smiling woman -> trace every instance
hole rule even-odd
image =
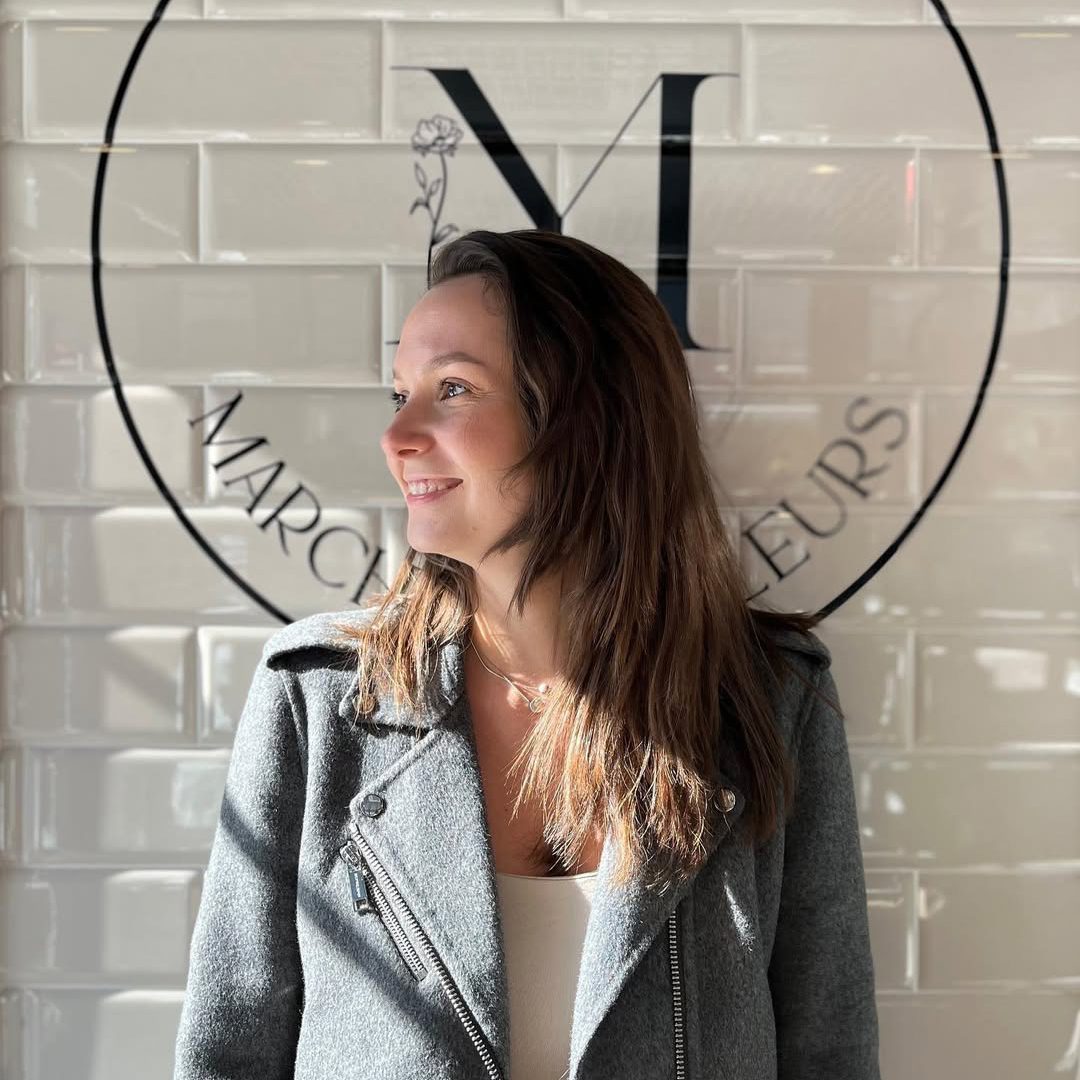
[[[639,276],[593,246],[553,232],[471,232],[438,251],[429,287],[406,318],[394,363],[394,410],[380,441],[388,468],[407,499],[407,550],[389,590],[361,612],[322,613],[290,624],[269,640],[238,733],[197,924],[177,1057],[177,1080],[337,1077],[344,1062],[356,1077],[570,1079],[879,1080],[874,977],[852,773],[828,651],[812,631],[816,618],[748,608],[748,585],[716,503],[684,355],[668,315]]]
[[[358,654],[357,716],[387,696],[402,710],[417,709],[432,657],[452,642],[464,643],[461,674],[510,966],[517,1031],[513,1071],[519,1078],[554,1074],[555,1061],[526,1063],[524,1045],[548,1045],[558,1059],[569,1035],[570,1009],[553,1028],[551,1005],[524,1004],[522,956],[571,965],[570,971],[532,971],[528,985],[575,985],[578,954],[525,940],[520,881],[538,877],[586,883],[607,857],[611,888],[681,889],[701,875],[738,810],[740,842],[757,850],[783,834],[795,806],[794,722],[777,699],[840,716],[831,679],[808,678],[779,643],[800,640],[820,654],[814,616],[748,608],[749,585],[719,517],[684,353],[667,312],[641,279],[613,257],[580,240],[544,230],[477,231],[448,243],[436,256],[428,287],[403,324],[393,371],[395,412],[380,441],[388,467],[406,493],[408,550],[395,580],[362,626],[340,626]],[[876,1074],[876,1015],[857,827],[846,760],[835,760],[844,814],[824,843],[840,845],[848,883],[800,932],[848,923],[852,1009],[818,1016],[851,1044],[849,1070],[835,1046],[824,1051],[836,1077]],[[775,992],[772,1007],[782,1024],[775,1044],[786,1068],[802,1068],[813,1035],[804,987],[792,981],[787,958],[775,958],[788,983]],[[549,916],[574,909],[584,921],[590,908],[569,892],[544,895]],[[669,961],[674,984],[681,982],[681,931],[672,912]],[[821,896],[821,882],[798,881],[799,854],[788,849],[789,888]],[[677,1069],[685,1067],[684,1009],[674,996]],[[792,694],[803,681],[814,704]],[[568,942],[585,926],[570,918]],[[836,857],[822,850],[822,868]]]

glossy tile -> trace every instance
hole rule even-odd
[[[160,493],[137,450],[134,438],[123,420],[113,389],[13,387],[0,400],[0,495],[8,505],[47,503],[80,505],[123,501],[159,503]],[[166,387],[129,385],[122,392],[137,433],[169,488],[186,503],[201,496],[198,456],[191,444],[188,420],[201,412],[198,391]]]
[[[876,987],[878,991],[888,990],[907,991],[914,989],[916,965],[915,937],[911,929],[915,923],[915,875],[911,873],[892,873],[871,871],[864,874],[868,899],[868,912]]]
[[[127,89],[116,136],[118,140],[174,141],[200,138],[246,141],[270,138],[304,140],[378,137],[380,100],[379,23],[366,21],[333,22],[172,20],[170,14],[157,25]],[[143,21],[75,22],[54,20],[29,22],[28,128],[32,139],[98,139],[117,90],[117,74],[123,70],[143,29]],[[194,65],[198,66],[198,79],[189,78]]]
[[[417,166],[429,170],[427,180],[441,179],[441,166],[413,151],[408,143],[354,145],[324,145],[309,151],[301,147],[209,145],[204,149],[207,187],[205,257],[212,262],[237,263],[253,260],[281,262],[414,257],[423,265],[432,231],[430,220],[409,214],[409,203],[418,192],[413,172]],[[453,224],[463,233],[477,227],[500,229],[528,227],[531,223],[481,147],[462,144],[447,166],[446,192],[467,191],[473,208],[440,221],[440,227]],[[547,191],[554,192],[555,151],[551,146],[528,146],[521,149]]]
[[[0,141],[17,140],[24,138],[23,117],[24,94],[23,89],[23,56],[24,22],[0,22]],[[7,12],[0,7],[0,19],[7,18]]]
[[[1001,22],[1006,23],[1051,24],[1080,25],[1080,5],[1074,0],[953,0],[947,5],[952,22],[971,24]],[[929,0],[925,0],[928,19],[938,19]]]
[[[780,492],[803,505],[822,504],[839,516],[843,504],[850,500],[866,507],[881,504],[914,505],[918,494],[917,465],[920,456],[918,441],[912,435],[916,402],[904,393],[879,392],[870,399],[842,394],[796,394],[756,392],[733,395],[728,392],[695,389],[699,424],[709,461],[721,485],[725,506],[761,505]]]
[[[5,742],[66,744],[184,742],[193,740],[195,693],[193,663],[194,630],[164,626],[128,626],[114,630],[66,629],[14,625],[0,633],[0,724]]]
[[[720,0],[716,4],[705,0],[674,0],[660,8],[649,0],[567,0],[567,14],[599,19],[629,18],[650,20],[708,18],[737,20],[741,22],[772,21],[812,22],[857,20],[868,22],[920,21],[920,0],[836,0],[825,5],[818,0],[769,0],[762,2],[747,0]]]
[[[183,990],[147,989],[112,989],[92,990],[52,988],[22,991],[8,1009],[18,1012],[17,1031],[23,1059],[29,1061],[29,1070],[17,1080],[47,1080],[59,1076],[79,1076],[91,1080],[131,1080],[148,1075],[163,1076],[172,1071],[174,1060],[173,1049],[183,1001]]]
[[[706,145],[694,150],[690,183],[695,225],[690,238],[689,259],[694,266],[717,266],[723,263],[792,262],[816,265],[839,263],[886,267],[913,263],[915,212],[912,152],[901,149],[861,149],[777,147],[720,148]],[[590,176],[604,148],[571,146],[563,151],[563,207],[581,190],[564,223],[566,231],[633,261],[656,260],[659,188],[657,151],[635,146],[617,147]]]
[[[138,0],[48,0],[44,4],[39,0],[1,0],[0,13],[5,18],[24,15],[38,20],[57,17],[76,17],[131,18],[146,21],[154,10]],[[167,18],[202,18],[201,0],[168,0]]]
[[[98,146],[23,143],[5,144],[0,162],[0,223],[3,233],[0,254],[8,262],[44,262],[91,263],[90,224],[98,162],[102,152]],[[197,152],[193,146],[124,146],[117,142],[109,153],[102,206],[101,257],[134,261],[191,262],[196,258],[197,230],[196,218]]]
[[[304,482],[325,503],[358,507],[405,503],[401,489],[389,470],[379,440],[394,415],[388,388],[362,390],[229,388],[208,387],[200,414],[215,413],[239,394],[243,395],[214,440],[222,446],[210,446],[206,455],[206,486],[210,503],[249,505],[252,492],[235,478],[282,460],[289,468],[264,497],[269,501],[286,495],[293,483]],[[228,445],[227,439],[256,437],[268,439],[268,443],[236,457],[239,447]]]
[[[887,754],[853,751],[863,855],[867,868],[885,869],[917,868],[987,870],[1077,870],[1076,850],[1080,839],[1080,753],[967,753],[927,752]]]
[[[260,661],[264,644],[274,630],[239,627],[202,627],[197,631],[200,680],[198,722],[199,742],[231,746],[249,692],[254,672]]]
[[[920,229],[921,259],[928,265],[955,266],[997,266],[1002,254],[999,195],[989,151],[930,149],[922,153],[920,175],[921,194]],[[1040,151],[1011,151],[1002,159],[1007,180],[1011,233],[1010,256],[1015,264],[1076,266],[1080,261],[1080,201],[1075,199],[1076,178],[1080,173],[1080,155],[1076,151],[1044,150]]]
[[[912,743],[911,730],[915,696],[915,676],[909,632],[896,630],[872,633],[847,631],[835,627],[831,619],[820,626],[819,637],[829,649],[832,657],[831,668],[844,711],[846,735],[850,746],[893,746],[907,749]]]
[[[737,374],[739,315],[741,288],[739,272],[734,270],[695,268],[688,272],[687,327],[692,339],[698,347],[684,350],[692,384],[696,389],[719,385],[728,386],[735,381]],[[639,274],[655,293],[656,270],[637,269]]]
[[[543,17],[559,18],[562,13],[562,4],[557,0],[455,0],[451,3],[444,0],[437,9],[427,0],[205,0],[207,16],[246,18],[256,14],[274,17],[309,18],[345,16],[359,18],[382,18],[413,17],[448,24],[457,19],[494,17],[509,20]]]
[[[980,1080],[1057,1080],[1062,1060],[1068,1060],[1075,1035],[1077,1001],[1075,992],[1013,993],[948,992],[908,994],[883,994],[878,996],[881,1062],[889,1064],[889,1080],[923,1080],[944,1065],[953,1076],[978,1076]]]
[[[9,985],[27,985],[116,982],[183,988],[188,962],[192,911],[198,908],[201,874],[193,870],[12,869],[0,877],[0,908],[5,932],[1,966]]]
[[[737,137],[740,92],[739,27],[714,23],[689,26],[677,23],[653,25],[645,31],[634,23],[539,22],[524,29],[514,22],[448,24],[437,20],[416,20],[387,25],[387,52],[390,64],[426,68],[467,68],[514,141],[576,143],[608,142],[658,144],[661,88],[654,83],[660,73],[719,73],[701,83],[694,96],[694,138],[728,143]],[[409,139],[420,117],[457,109],[434,76],[427,70],[389,70],[386,85],[388,139]]]
[[[1074,934],[1075,914],[1080,907],[1080,869],[1061,873],[953,873],[925,872],[920,875],[919,892],[920,947],[919,988],[968,990],[1077,989],[1078,974],[1074,949],[1061,947]]]
[[[22,838],[19,831],[23,813],[22,794],[22,786],[20,782],[20,755],[17,750],[0,750],[0,809],[3,813],[0,817],[0,860],[5,862],[20,859],[23,854]]]
[[[26,816],[24,823],[27,858],[37,864],[78,863],[198,867],[208,855],[218,817],[230,753],[229,749],[177,750],[132,747],[120,749],[27,749],[23,760]]]
[[[986,150],[989,144],[985,121],[963,58],[941,21],[920,27],[894,27],[887,35],[872,26],[751,26],[747,33],[746,77],[750,116],[747,137],[758,143],[961,145]],[[1031,32],[1023,27],[968,30],[962,37],[990,102],[996,133],[1002,146],[1075,147],[1080,141],[1072,102],[1080,91],[1080,36]]]
[[[379,381],[379,339],[380,271],[378,266],[280,267],[181,266],[106,267],[101,279],[112,356],[120,381],[181,385],[226,384],[355,385]],[[16,269],[27,274],[25,324],[35,343],[26,378],[39,383],[105,383],[109,381],[85,270],[77,267],[38,266]],[[17,309],[16,282],[11,282],[12,306]]]
[[[916,717],[916,740],[919,746],[1008,751],[1044,747],[1080,748],[1080,637],[1074,631],[1052,635],[1030,630],[950,633],[928,629],[918,632],[916,651],[919,693]]]
[[[1080,504],[1080,447],[1075,436],[1080,427],[1080,394],[1062,391],[1051,397],[1043,394],[992,391],[982,403],[969,444],[941,496],[943,504],[1000,504],[1078,508]],[[924,485],[942,469],[956,447],[955,435],[974,408],[971,395],[928,395],[926,399],[926,452]]]
[[[4,510],[5,527],[11,536],[5,555],[11,568],[7,580],[9,609],[28,619],[70,626],[85,622],[119,625],[148,620],[177,622],[185,625],[226,620],[267,626],[272,608],[283,609],[294,619],[319,610],[342,610],[361,589],[379,589],[370,574],[383,566],[377,547],[379,512],[323,507],[302,491],[283,509],[289,490],[279,503],[256,504],[252,516],[241,508],[185,509],[186,518],[207,546],[197,546],[169,508],[118,508],[101,510],[50,508]],[[221,563],[240,575],[254,593],[243,592],[221,569]]]
[[[0,380],[5,386],[13,382],[25,381],[26,376],[25,318],[26,308],[26,283],[24,267],[13,266],[0,269]]]
[[[754,269],[745,270],[743,380],[757,384],[827,384],[949,386],[974,392],[989,368],[993,386],[1009,385],[1042,388],[1080,385],[1080,372],[1074,358],[1080,353],[1080,276],[1066,272],[1056,274],[1026,270],[1010,274],[1004,295],[997,271],[886,270],[882,271],[804,270],[798,271]],[[997,352],[991,357],[995,319],[1003,295],[1006,319]]]
[[[775,505],[742,514],[743,555],[756,595],[761,589],[768,602],[789,610],[818,610],[862,580],[861,585],[836,612],[846,625],[949,627],[962,624],[973,629],[1021,625],[1075,629],[1079,615],[1075,582],[1080,574],[1080,517],[1070,514],[991,512],[984,510],[932,509],[909,531],[910,516],[891,514],[853,514],[849,507],[830,507],[827,515],[792,503],[800,516],[785,512],[780,498]],[[865,581],[862,576],[899,541],[886,562]]]

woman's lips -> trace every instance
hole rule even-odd
[[[461,480],[447,488],[421,495],[417,495],[411,494],[406,488],[406,500],[408,505],[418,504],[433,501],[443,496],[447,495],[461,485]]]

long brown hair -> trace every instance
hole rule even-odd
[[[523,773],[515,807],[534,800],[542,809],[546,841],[566,866],[575,866],[597,827],[609,829],[618,849],[613,881],[624,884],[635,869],[660,870],[646,879],[653,885],[700,870],[718,823],[716,776],[722,745],[737,757],[748,840],[762,844],[777,829],[781,789],[785,820],[792,811],[795,773],[771,711],[763,670],[773,676],[784,660],[770,642],[771,629],[810,630],[817,616],[748,607],[750,586],[721,521],[683,350],[668,313],[641,278],[615,258],[582,241],[553,231],[528,229],[500,233],[479,229],[448,242],[435,256],[428,288],[459,275],[480,274],[505,313],[513,373],[528,450],[503,481],[531,474],[534,495],[519,521],[490,547],[488,555],[526,544],[527,556],[511,603],[521,614],[534,581],[550,572],[563,570],[567,668],[559,673],[511,768]],[[339,629],[356,644],[360,675],[359,711],[372,709],[375,689],[391,692],[399,706],[415,707],[432,670],[433,648],[465,632],[476,609],[473,568],[452,558],[408,548],[388,591],[374,599],[372,619]]]

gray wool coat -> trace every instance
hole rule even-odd
[[[354,660],[335,639],[334,619],[370,617],[355,610],[315,614],[280,628],[267,641],[239,722],[191,945],[187,987],[176,1044],[174,1080],[511,1080],[508,997],[493,859],[463,677],[463,639],[444,645],[422,709],[406,714],[386,700],[352,724],[358,681]],[[798,764],[800,780],[793,817],[765,845],[748,848],[735,840],[745,802],[734,763],[725,763],[721,799],[730,829],[715,843],[704,868],[688,883],[664,892],[610,887],[614,846],[603,849],[584,941],[567,1064],[570,1080],[685,1078],[695,1080],[879,1080],[875,986],[853,781],[843,719],[790,675],[774,686],[778,721]],[[828,649],[817,637],[782,631],[785,657],[836,701]]]

